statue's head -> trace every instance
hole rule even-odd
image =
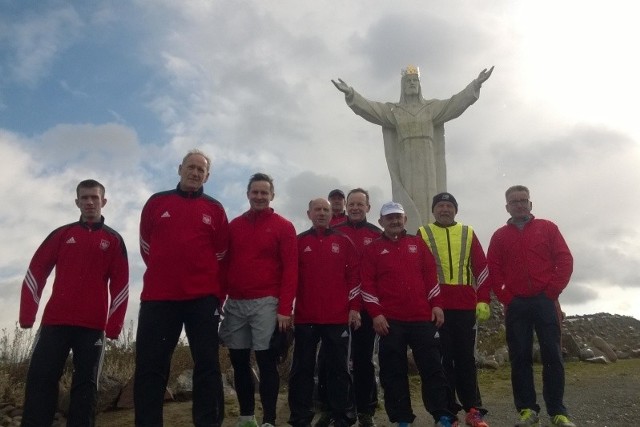
[[[417,97],[422,100],[421,86],[420,81],[420,72],[418,66],[410,65],[405,68],[401,70],[402,77],[401,82],[401,96],[400,101],[401,103],[406,102],[406,97]]]

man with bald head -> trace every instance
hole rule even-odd
[[[312,228],[298,235],[298,248],[299,276],[294,313],[295,333],[293,360],[289,380],[289,405],[291,412],[289,423],[295,427],[309,427],[313,419],[312,400],[317,348],[321,341],[325,354],[328,404],[333,426],[346,427],[353,423],[349,414],[354,413],[350,396],[352,383],[347,364],[350,339],[350,325],[357,329],[360,325],[359,264],[355,247],[347,236],[329,227],[332,215],[329,200],[318,198],[309,202],[307,214],[312,223]]]

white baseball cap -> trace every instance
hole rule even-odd
[[[391,214],[398,214],[396,213],[406,214],[402,205],[396,202],[386,202],[382,207],[380,212],[380,216],[385,216]]]

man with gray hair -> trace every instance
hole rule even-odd
[[[534,329],[538,340],[543,367],[542,377],[544,401],[553,426],[566,427],[576,427],[568,418],[568,411],[563,402],[565,375],[561,344],[561,313],[558,297],[568,284],[573,270],[573,257],[557,225],[548,220],[536,218],[531,214],[532,206],[529,189],[521,184],[506,189],[506,209],[510,216],[510,220],[493,234],[489,245],[487,257],[495,294],[505,307],[506,336],[511,364],[511,377],[514,401],[519,417],[515,427],[538,426],[540,407],[537,403],[532,364]]]
[[[178,168],[180,179],[176,189],[157,193],[151,196],[142,210],[140,225],[140,251],[147,268],[144,274],[136,342],[136,362],[134,382],[135,426],[157,427],[163,425],[163,403],[170,370],[171,358],[184,326],[194,364],[192,418],[196,427],[221,427],[224,416],[224,400],[219,360],[218,337],[219,310],[224,297],[223,259],[228,247],[228,223],[225,211],[220,202],[205,194],[203,188],[210,175],[211,160],[201,150],[191,150],[186,154]]]

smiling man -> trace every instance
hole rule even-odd
[[[136,362],[134,388],[135,426],[161,426],[163,422],[163,404],[172,354],[184,327],[194,362],[192,415],[194,426],[220,427],[224,416],[224,401],[219,361],[218,338],[219,309],[224,296],[222,262],[228,247],[228,222],[224,208],[219,202],[203,192],[203,185],[209,178],[211,161],[202,151],[195,149],[187,153],[178,168],[180,179],[176,189],[153,194],[143,208],[140,224],[140,251],[147,268],[144,274],[136,342]]]
[[[268,174],[256,173],[248,180],[247,193],[250,209],[230,222],[230,243],[226,261],[228,266],[227,283],[227,299],[224,306],[224,317],[220,330],[220,338],[229,349],[230,358],[234,369],[234,382],[240,406],[240,416],[236,426],[241,427],[257,427],[255,416],[254,382],[250,363],[250,352],[254,351],[260,374],[259,391],[263,409],[263,427],[275,427],[276,415],[276,406],[279,389],[279,374],[277,368],[277,349],[270,346],[274,333],[284,333],[290,326],[297,281],[298,266],[296,232],[291,222],[274,212],[270,205],[275,196],[273,180]]]
[[[360,311],[362,326],[356,330],[352,331],[352,345],[351,352],[353,371],[354,393],[355,403],[358,415],[358,422],[360,427],[375,427],[374,416],[378,402],[377,395],[377,384],[375,376],[375,368],[372,359],[374,349],[375,333],[372,326],[372,321],[365,309]],[[365,246],[381,236],[381,229],[366,220],[371,207],[368,192],[361,188],[356,188],[349,191],[346,201],[346,212],[347,216],[346,221],[331,226],[347,235],[353,241],[360,257]],[[329,413],[324,413],[321,421],[326,419],[326,423],[318,422],[315,427],[328,427]],[[319,390],[320,398],[326,400],[326,389]],[[318,386],[325,384],[320,377]],[[322,359],[319,354],[319,365]]]
[[[52,424],[58,400],[58,383],[70,351],[73,352],[73,376],[67,425],[93,426],[95,418],[97,387],[104,347],[104,338],[117,339],[122,329],[128,300],[128,265],[126,248],[121,236],[105,224],[101,212],[107,202],[104,186],[95,180],[84,180],[78,184],[76,204],[81,214],[79,221],[57,228],[47,237],[34,254],[22,286],[19,323],[22,328],[29,328],[33,326],[46,280],[55,267],[56,273],[51,296],[45,308],[32,356],[27,376],[22,426],[43,426]]]
[[[414,360],[420,374],[423,403],[436,422],[436,427],[450,427],[458,425],[456,417],[450,410],[452,406],[452,394],[441,363],[438,327],[444,323],[444,317],[434,258],[421,238],[407,233],[405,227],[407,220],[403,206],[394,202],[387,202],[381,208],[379,222],[383,229],[382,236],[365,247],[361,265],[362,297],[366,308],[372,319],[374,330],[379,336],[380,381],[384,391],[385,408],[390,422],[400,427],[409,427],[416,417],[412,409],[408,375],[407,347],[411,348]],[[415,425],[426,425],[425,419]]]
[[[435,195],[432,201],[432,212],[435,218],[435,222],[419,228],[419,232],[434,256],[438,272],[438,280],[441,286],[442,299],[445,321],[440,330],[440,337],[443,366],[452,389],[461,403],[451,410],[457,412],[460,406],[466,411],[466,424],[473,427],[489,427],[483,416],[488,412],[483,408],[478,386],[475,356],[475,348],[477,325],[476,319],[480,321],[487,320],[490,314],[489,302],[491,288],[485,253],[476,234],[471,226],[461,224],[455,220],[458,210],[458,202],[452,194],[445,192]]]

